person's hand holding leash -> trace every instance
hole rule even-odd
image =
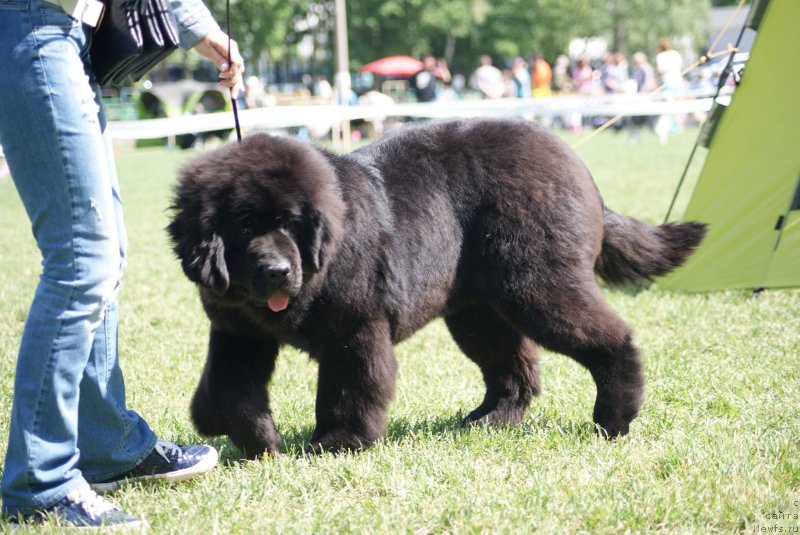
[[[220,71],[219,76],[221,80],[220,85],[230,88],[232,96],[235,99],[243,88],[242,75],[244,71],[244,63],[236,42],[228,37],[226,33],[219,29],[208,34],[195,45],[195,50],[205,57],[211,60]],[[230,42],[230,66],[228,60],[228,48]]]

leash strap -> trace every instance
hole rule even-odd
[[[237,99],[233,97],[233,88],[229,88],[230,94],[237,138],[238,143],[242,141],[242,137],[238,113],[238,106]],[[227,57],[228,65],[232,66],[231,55],[231,43],[230,18],[230,0],[226,0],[226,31],[228,38],[228,44]]]

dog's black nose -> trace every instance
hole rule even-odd
[[[267,282],[271,285],[276,286],[280,286],[285,282],[290,270],[290,266],[287,264],[282,264],[278,265],[263,266],[263,274]]]

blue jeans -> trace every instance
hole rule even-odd
[[[86,63],[91,29],[67,15],[57,6],[37,0],[0,0],[0,138],[15,184],[31,222],[32,231],[42,255],[43,269],[24,329],[17,362],[7,454],[2,479],[3,513],[8,514],[29,513],[49,507],[76,488],[122,474],[140,462],[154,447],[157,438],[140,415],[126,409],[124,382],[118,362],[117,334],[118,314],[116,301],[127,245],[112,149],[97,85]]]

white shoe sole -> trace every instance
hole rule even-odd
[[[211,450],[215,453],[209,455],[193,466],[184,469],[162,474],[145,475],[133,477],[105,483],[89,483],[92,490],[98,494],[106,494],[114,491],[124,486],[139,482],[152,483],[160,482],[167,483],[181,482],[203,474],[209,471],[215,467],[218,461],[218,453],[215,448]]]

